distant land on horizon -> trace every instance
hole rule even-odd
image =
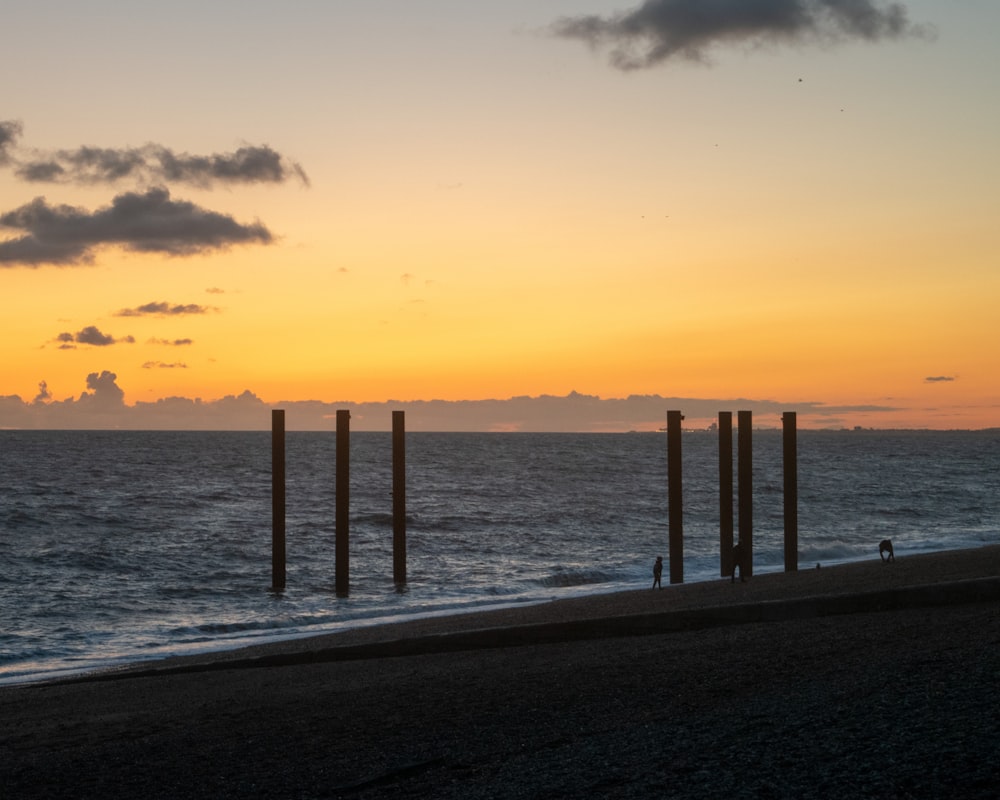
[[[684,430],[706,429],[717,421],[720,410],[737,412],[752,411],[755,429],[780,428],[783,412],[796,411],[799,428],[827,430],[860,429],[928,430],[932,428],[898,424],[897,407],[876,405],[836,406],[813,401],[787,402],[741,398],[692,398],[642,394],[610,399],[573,392],[563,396],[517,396],[506,399],[357,402],[292,401],[268,403],[249,391],[215,400],[170,397],[151,402],[139,401],[128,405],[114,373],[105,372],[88,375],[88,390],[76,398],[57,400],[41,395],[27,402],[18,396],[0,396],[0,429],[69,430],[270,430],[272,409],[284,409],[288,431],[321,431],[334,429],[337,410],[350,410],[352,431],[389,431],[392,426],[392,411],[405,410],[407,431],[480,432],[651,432],[663,428],[668,410],[680,410],[685,416]],[[939,430],[963,430],[959,426],[940,426]]]

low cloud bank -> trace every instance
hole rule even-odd
[[[751,410],[757,426],[779,426],[782,412],[796,410],[802,427],[840,427],[845,416],[858,413],[875,414],[898,410],[889,406],[830,406],[815,402],[784,403],[744,398],[706,399],[637,395],[614,400],[574,392],[564,396],[525,396],[502,399],[455,401],[433,400],[366,403],[305,401],[266,403],[250,391],[209,401],[177,397],[128,405],[115,373],[107,371],[87,375],[87,389],[78,396],[56,401],[49,386],[43,381],[38,395],[30,402],[15,396],[0,397],[0,428],[29,429],[77,429],[270,430],[270,409],[284,408],[288,430],[334,430],[337,410],[350,410],[352,431],[391,431],[393,410],[405,411],[408,431],[497,432],[588,432],[655,431],[665,425],[667,410],[679,409],[684,413],[686,429],[704,428],[717,419],[719,410]],[[180,368],[184,365],[156,363],[145,366]]]

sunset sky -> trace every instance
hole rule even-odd
[[[398,0],[135,2],[5,1],[0,56],[5,81],[0,116],[0,395],[47,403],[81,395],[90,373],[113,372],[128,404],[170,397],[214,399],[249,391],[266,402],[500,399],[523,395],[732,397],[859,407],[843,423],[880,427],[978,428],[1000,426],[1000,47],[1000,4],[994,0],[715,0],[508,0],[492,3]]]

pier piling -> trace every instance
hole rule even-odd
[[[396,584],[404,584],[406,580],[406,498],[405,475],[405,411],[392,411],[392,448],[393,456],[392,479],[393,513],[393,579]]]
[[[720,411],[718,415],[719,453],[719,477],[720,481],[719,498],[720,522],[720,560],[721,576],[726,577],[732,574],[733,567],[732,560],[733,551],[734,515],[733,500],[734,496],[733,479],[733,424],[731,411]]]
[[[272,589],[276,591],[284,590],[286,583],[286,477],[285,444],[285,410],[272,409]]]
[[[336,468],[335,483],[336,505],[335,530],[335,591],[338,596],[346,596],[349,592],[349,502],[350,480],[350,410],[338,410],[336,414]]]
[[[681,423],[684,418],[680,411],[668,411],[667,417],[668,461],[669,546],[670,584],[683,583],[683,509],[682,476],[682,430]]]
[[[784,559],[786,572],[798,570],[798,526],[797,503],[798,499],[797,478],[797,412],[784,412],[782,417],[783,429],[784,531]]]
[[[738,469],[739,541],[741,548],[740,576],[752,577],[753,571],[753,484],[752,461],[752,411],[738,411]]]

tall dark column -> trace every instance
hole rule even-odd
[[[406,497],[405,474],[405,411],[392,411],[393,449],[392,491],[393,497],[393,577],[396,584],[406,583]]]
[[[350,412],[346,410],[338,410],[336,414],[336,474],[335,481],[336,503],[335,540],[335,593],[340,596],[346,596],[349,591],[349,506],[350,478]]]
[[[732,411],[718,413],[719,453],[719,477],[720,481],[719,500],[720,522],[720,567],[722,576],[729,576],[733,570],[732,559],[734,524],[734,514],[733,501],[734,497],[733,478],[733,430]]]
[[[682,424],[683,417],[680,411],[668,411],[668,422],[667,426],[668,440],[668,492],[669,514],[669,551],[670,583],[683,583],[683,514],[682,471]]]
[[[783,467],[784,489],[784,549],[785,571],[798,571],[798,521],[797,506],[798,502],[797,463],[797,412],[785,412],[782,417],[783,429]]]
[[[283,590],[286,584],[286,483],[285,438],[285,410],[272,409],[272,589]]]
[[[745,571],[747,578],[753,575],[753,495],[752,452],[752,411],[738,411],[738,473],[739,539],[742,561],[740,568],[741,580]]]

